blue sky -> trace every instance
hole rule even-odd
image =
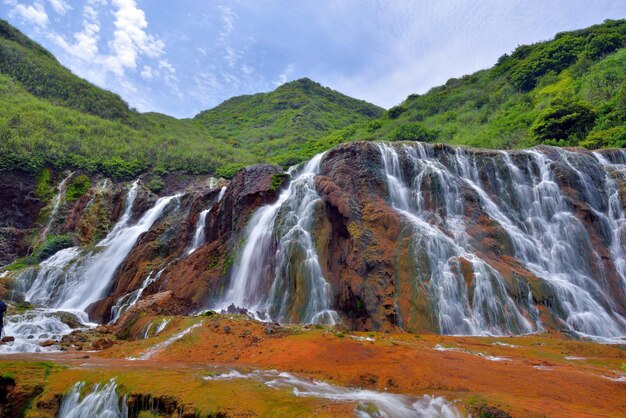
[[[499,56],[514,49],[518,45],[549,39],[560,31],[582,28],[608,19],[626,18],[626,1],[620,0],[299,0],[0,0],[0,15],[55,54],[61,62],[75,73],[103,87],[118,93],[132,106],[142,111],[158,111],[178,117],[190,117],[233,96],[268,91],[287,81],[307,77],[347,94],[387,108],[399,103],[411,93],[421,93],[452,78],[492,66]]]

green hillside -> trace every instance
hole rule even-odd
[[[513,148],[528,147],[543,143],[562,146],[609,147],[626,147],[626,20],[610,21],[582,30],[557,34],[553,40],[532,45],[518,47],[512,54],[502,56],[493,68],[448,81],[444,86],[434,88],[424,95],[411,95],[401,104],[390,109],[383,118],[346,129],[326,139],[327,145],[354,139],[419,140],[492,148]]]
[[[130,109],[119,96],[99,88],[76,76],[63,66],[47,51],[4,21],[0,21],[0,169],[20,168],[35,172],[48,165],[57,168],[72,167],[92,171],[101,171],[116,178],[129,178],[147,170],[163,173],[177,170],[193,174],[210,173],[228,177],[245,165],[268,161],[285,164],[302,161],[302,157],[293,157],[291,149],[306,141],[315,141],[340,128],[382,116],[383,109],[365,102],[351,98],[306,79],[285,84],[273,92],[233,98],[193,119],[178,119],[155,113],[140,114]]]
[[[263,93],[232,98],[212,109],[199,114],[195,119],[210,132],[213,137],[230,143],[237,148],[249,149],[266,160],[286,165],[292,164],[302,161],[298,155],[300,146],[308,140],[315,141],[331,132],[356,123],[382,117],[384,110],[368,103],[346,96],[305,78],[282,85],[270,94]]]
[[[259,162],[269,162],[286,166],[300,162],[341,142],[356,140],[418,140],[492,148],[521,148],[543,143],[564,146],[582,145],[591,148],[626,145],[626,20],[610,21],[582,30],[558,34],[553,40],[517,48],[512,54],[503,56],[493,68],[455,79],[422,95],[410,95],[403,103],[384,112],[381,108],[349,97],[306,79],[289,82],[272,92],[236,97],[191,119],[181,120],[155,113],[140,114],[129,108],[119,96],[101,89],[74,75],[45,50],[7,23],[0,20],[0,169],[20,168],[35,172],[46,166],[100,171],[115,178],[129,178],[148,170],[161,174],[175,170],[195,174],[208,173],[229,177],[242,166]]]
[[[136,123],[137,113],[130,110],[127,104],[117,95],[97,87],[73,74],[59,63],[53,55],[24,35],[5,21],[0,20],[0,73],[11,77],[23,85],[30,93],[39,98],[45,99],[53,104],[63,106],[107,119],[124,121],[128,123]]]

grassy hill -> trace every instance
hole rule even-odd
[[[626,146],[626,20],[608,21],[583,30],[557,34],[553,40],[519,47],[513,53],[502,56],[493,68],[448,81],[445,85],[434,88],[424,95],[411,95],[401,104],[390,109],[382,119],[347,128],[326,139],[328,145],[354,139],[419,140],[491,148],[513,148],[528,147],[543,143],[562,146],[584,146],[589,148]]]
[[[140,114],[131,109],[119,96],[99,88],[76,76],[63,66],[47,51],[4,21],[0,21],[0,169],[20,168],[36,172],[46,166],[58,168],[71,167],[92,171],[101,171],[115,178],[129,178],[147,170],[163,173],[178,170],[193,174],[208,173],[231,177],[241,166],[268,161],[285,164],[302,161],[302,156],[293,156],[290,150],[304,142],[317,140],[340,128],[382,116],[383,109],[368,103],[351,98],[306,79],[285,84],[272,92],[233,98],[213,109],[203,112],[193,119],[177,119],[157,113]]]
[[[564,146],[580,145],[590,148],[626,145],[626,20],[610,21],[582,30],[558,34],[550,41],[519,47],[509,55],[502,56],[493,68],[455,79],[422,95],[411,95],[401,104],[386,111],[369,103],[351,98],[307,79],[287,83],[272,92],[236,97],[191,119],[180,120],[162,114],[134,112],[119,96],[95,86],[71,73],[48,52],[7,23],[0,20],[0,169],[20,168],[35,172],[46,166],[58,168],[70,167],[102,172],[115,178],[131,178],[148,169],[160,174],[178,170],[192,174],[208,173],[229,177],[242,166],[259,162],[270,162],[286,166],[300,162],[341,142],[357,140],[417,140],[493,148],[520,148],[543,143]]]
[[[62,106],[107,119],[123,121],[129,123],[136,122],[137,113],[130,110],[128,106],[118,95],[99,88],[73,74],[59,63],[54,56],[42,47],[31,40],[5,21],[0,20],[0,73],[8,76],[17,81],[36,97],[44,99],[53,104]]]
[[[365,102],[346,96],[305,78],[282,85],[271,93],[263,93],[232,98],[212,109],[200,113],[194,119],[208,130],[214,138],[229,142],[236,148],[250,149],[256,155],[260,155],[263,159],[285,165],[300,162],[299,149],[303,143],[311,140],[316,141],[332,132],[355,123],[381,117],[385,113],[382,109]]]

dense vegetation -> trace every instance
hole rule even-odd
[[[45,167],[59,168],[74,167],[90,172],[99,171],[115,178],[129,178],[147,170],[155,172],[154,190],[160,189],[159,176],[177,170],[195,174],[209,173],[230,177],[242,166],[258,162],[270,162],[287,166],[304,160],[341,142],[356,140],[416,140],[495,148],[526,147],[541,144],[589,147],[626,146],[626,20],[610,21],[582,30],[558,34],[554,40],[517,48],[512,54],[503,56],[493,68],[455,79],[422,95],[411,95],[403,103],[384,112],[374,105],[345,96],[307,79],[287,83],[272,92],[233,98],[191,119],[180,120],[156,113],[140,114],[131,109],[116,95],[101,89],[76,76],[60,65],[52,55],[5,22],[0,20],[0,169],[20,168],[39,173]]]
[[[32,94],[37,97],[47,99],[50,103],[63,106],[107,119],[124,121],[128,123],[137,122],[137,113],[129,109],[127,104],[116,94],[98,88],[86,81],[76,76],[59,64],[55,57],[46,50],[22,34],[5,21],[0,20],[0,73],[7,75],[18,81]]]
[[[363,101],[359,101],[322,86],[308,79],[301,79],[279,87],[271,94],[259,94],[232,98],[213,109],[200,113],[195,119],[208,129],[213,137],[228,142],[238,149],[242,148],[251,150],[256,155],[260,155],[263,159],[285,165],[293,164],[301,161],[298,148],[309,139],[315,141],[331,132],[364,120],[374,119],[383,116],[383,110]]]
[[[303,155],[293,156],[291,150],[300,143],[321,138],[333,131],[351,124],[381,116],[384,110],[363,101],[350,98],[306,79],[285,84],[273,92],[233,98],[214,109],[202,113],[195,118],[179,120],[168,116],[154,113],[139,114],[128,107],[119,96],[101,89],[76,76],[59,64],[51,54],[4,21],[0,21],[0,169],[20,168],[38,173],[45,166],[55,168],[74,167],[90,172],[99,171],[118,179],[133,177],[146,170],[153,170],[158,174],[179,170],[193,174],[210,173],[228,177],[245,165],[267,161],[285,164],[302,161]]]
[[[557,34],[553,41],[518,47],[512,54],[502,56],[493,68],[448,81],[444,86],[435,88],[423,95],[411,95],[401,104],[390,109],[382,119],[350,127],[334,134],[335,142],[355,139],[422,140],[491,148],[515,148],[546,144],[562,146],[582,146],[590,148],[626,146],[626,20],[608,21],[583,30]]]

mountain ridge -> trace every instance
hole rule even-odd
[[[607,21],[589,28],[557,34],[553,40],[521,46],[511,53],[503,55],[494,67],[455,79],[422,95],[409,95],[404,102],[385,111],[367,102],[349,97],[306,78],[287,83],[270,92],[236,96],[189,119],[178,119],[159,113],[136,113],[119,96],[97,87],[74,75],[60,64],[50,53],[4,21],[0,22],[0,102],[6,110],[0,116],[0,170],[19,168],[36,173],[45,167],[81,169],[90,172],[98,171],[118,179],[135,177],[141,173],[152,172],[159,176],[176,171],[191,174],[210,174],[230,178],[242,167],[259,162],[288,166],[299,163],[340,143],[358,140],[412,140],[487,148],[512,149],[544,144],[561,146],[622,147],[626,145],[626,77],[622,70],[626,63],[626,20]],[[81,94],[68,94],[74,89]]]

